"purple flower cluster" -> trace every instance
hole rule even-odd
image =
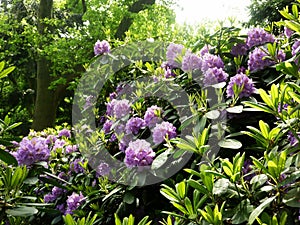
[[[125,99],[121,100],[113,99],[112,101],[107,104],[107,108],[106,113],[108,116],[115,116],[117,120],[129,114],[131,110],[131,108],[128,100]]]
[[[183,55],[184,55],[185,51],[185,49],[183,45],[172,43],[171,42],[167,48],[166,59],[167,57],[167,64],[172,68],[180,68],[181,65],[180,60]]]
[[[298,145],[298,139],[294,136],[292,132],[289,131],[287,137],[287,139],[292,147],[294,147]],[[300,137],[300,134],[298,134],[298,137]]]
[[[67,191],[65,190],[64,190],[61,188],[55,186],[55,187],[52,188],[52,192],[45,195],[44,198],[44,202],[47,203],[52,202],[56,200],[58,198],[64,193]]]
[[[267,32],[263,29],[259,28],[254,28],[248,32],[248,37],[247,35],[246,43],[249,48],[253,48],[252,47],[261,45],[267,43],[273,43],[275,40],[274,36],[271,34]]]
[[[293,34],[294,32],[288,28],[286,27],[284,27],[284,33],[287,38],[290,38]]]
[[[233,77],[231,77],[226,91],[228,97],[233,97],[238,94],[238,95],[240,98],[244,97],[248,97],[252,94],[256,92],[256,88],[254,86],[252,79],[248,79],[250,78],[246,75],[242,73],[238,73],[240,74],[237,74]],[[238,93],[234,93],[234,87],[237,87],[238,91],[239,89]]]
[[[145,128],[146,124],[144,120],[138,117],[133,117],[129,119],[126,124],[125,130],[127,134],[131,134],[131,133],[135,135],[137,135],[140,129],[141,129]]]
[[[68,129],[64,129],[66,128],[62,129],[58,134],[58,137],[63,137],[63,136],[67,138],[70,138],[71,136],[71,131]]]
[[[170,123],[165,121],[160,124],[157,124],[153,130],[153,141],[155,144],[159,144],[165,141],[165,138],[171,139],[176,137],[177,135],[176,131],[176,127],[175,127]]]
[[[205,72],[203,82],[205,87],[210,86],[208,85],[213,85],[218,83],[226,81],[228,79],[228,75],[222,68],[218,68],[217,67],[213,68],[210,68]]]
[[[215,55],[208,53],[207,53],[203,56],[202,60],[202,64],[201,69],[204,74],[209,68],[224,68],[224,64],[220,56]]]
[[[207,53],[209,53],[209,51],[211,47],[212,46],[206,45],[204,45],[199,52],[200,56],[202,57]]]
[[[148,108],[147,109],[144,116],[144,120],[146,124],[146,126],[150,127],[150,128],[155,126],[156,124],[162,120],[161,117],[162,112],[163,112],[162,108],[159,107],[155,105]]]
[[[74,192],[73,191],[72,195],[68,196],[67,203],[67,208],[65,212],[65,214],[73,214],[73,211],[79,208],[81,204],[82,205],[85,201],[85,197],[81,194],[83,193],[78,194]]]
[[[262,50],[261,48],[255,48],[250,54],[249,56],[248,65],[250,71],[254,71],[261,70],[275,63],[273,61],[269,59],[265,59],[265,58],[267,55],[267,51],[266,49]]]
[[[105,134],[109,134],[107,133],[111,132],[111,128],[113,124],[113,121],[109,120],[106,120],[106,121],[103,126],[102,130],[103,130]]]
[[[83,160],[79,159],[75,159],[74,161],[70,163],[70,171],[77,173],[80,173],[84,172],[84,168],[80,165],[83,165],[84,164]]]
[[[17,149],[17,151],[12,153],[17,160],[19,165],[25,165],[29,166],[37,162],[44,161],[48,161],[50,154],[50,150],[48,145],[46,142],[47,139],[42,137],[34,137],[30,139],[28,137],[24,137],[19,144],[19,146]]]
[[[247,55],[247,52],[249,49],[248,45],[245,43],[238,43],[234,45],[231,50],[231,54],[234,56],[238,56]]]
[[[297,39],[292,46],[292,54],[293,56],[297,55],[300,51],[300,40],[298,39]],[[298,59],[297,60],[296,58],[295,63],[298,64]]]
[[[109,43],[105,40],[102,41],[98,40],[97,41],[94,46],[94,53],[96,56],[99,55],[106,53],[108,53],[110,51],[110,47]]]
[[[129,143],[129,145],[125,151],[125,157],[124,161],[125,163],[128,167],[143,166],[147,166],[151,164],[155,156],[155,153],[152,149],[149,142],[142,140],[139,139],[137,140]]]
[[[105,162],[101,162],[97,167],[96,170],[96,174],[97,178],[99,176],[104,176],[108,174],[109,174],[110,170],[110,166],[106,163]]]
[[[74,152],[77,152],[78,150],[78,145],[67,145],[65,148],[65,154],[70,154]]]
[[[194,70],[198,69],[200,70],[202,64],[201,59],[200,57],[195,54],[194,54],[189,51],[187,51],[183,58],[182,63],[182,67],[181,67],[184,72],[192,72]]]

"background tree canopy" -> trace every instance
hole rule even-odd
[[[278,21],[283,18],[278,12],[278,10],[282,10],[285,6],[291,5],[289,4],[295,1],[293,0],[251,0],[251,3],[249,7],[248,7],[250,15],[250,18],[247,24],[247,26],[264,26],[269,25],[273,22]]]

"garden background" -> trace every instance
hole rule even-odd
[[[80,0],[0,0],[0,7],[0,120],[0,224],[130,224],[162,224],[167,225],[218,224],[266,224],[270,225],[299,224],[300,218],[300,121],[300,61],[300,18],[299,13],[300,1],[282,0],[259,1],[251,0],[249,7],[249,21],[241,23],[238,19],[230,18],[225,21],[200,21],[196,25],[177,24],[173,0]]]

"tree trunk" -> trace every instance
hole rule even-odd
[[[125,15],[122,20],[114,36],[117,39],[123,40],[126,30],[127,32],[133,22],[132,17],[131,19],[130,15]],[[148,6],[155,4],[155,0],[138,0],[131,5],[128,10],[131,13],[137,13],[143,10]]]
[[[39,48],[38,52],[42,52],[42,54],[38,54],[37,67],[37,79],[36,96],[34,114],[32,128],[36,130],[41,130],[45,128],[54,126],[56,115],[56,107],[57,109],[56,101],[54,101],[54,91],[48,89],[50,85],[51,81],[50,70],[50,63],[49,61],[43,53],[43,48],[48,42],[41,42]],[[46,24],[42,21],[46,18],[52,18],[53,0],[40,0],[38,15],[38,31],[41,36],[46,35],[44,34],[52,29]]]

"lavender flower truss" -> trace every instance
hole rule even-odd
[[[127,134],[131,134],[131,133],[135,135],[137,135],[140,129],[141,129],[145,128],[146,124],[144,120],[138,117],[133,117],[129,119],[126,124],[125,130]]]
[[[234,56],[240,56],[247,55],[247,52],[249,49],[248,45],[245,43],[238,43],[234,45],[231,50],[231,54]]]
[[[81,194],[83,193],[78,194],[74,192],[73,191],[72,195],[68,196],[67,203],[67,208],[65,212],[65,214],[73,214],[73,211],[79,208],[81,204],[82,205],[85,201],[85,197]]]
[[[125,157],[124,161],[127,167],[132,168],[132,167],[141,166],[146,166],[151,165],[152,162],[155,156],[155,152],[152,149],[149,142],[145,141],[146,140],[137,139],[136,141],[132,142],[129,143],[129,145],[125,151]]]
[[[167,57],[167,64],[172,68],[180,68],[181,65],[180,60],[185,51],[185,49],[183,45],[178,44],[170,43],[168,47],[167,48],[166,59]]]
[[[117,120],[118,119],[119,119],[130,113],[131,109],[130,105],[128,100],[125,99],[121,100],[113,99],[112,101],[107,104],[107,110],[106,112],[108,116],[115,116]]]
[[[207,53],[203,56],[202,60],[202,64],[201,69],[204,74],[209,68],[224,68],[224,64],[220,56],[218,56],[208,53]]]
[[[250,71],[256,71],[261,70],[276,63],[276,62],[270,59],[264,58],[269,55],[267,49],[263,48],[255,48],[250,54],[249,56],[248,65]],[[281,62],[285,60],[285,53],[281,50],[280,50],[277,52],[276,59],[277,62]]]
[[[271,34],[267,32],[263,29],[259,28],[254,28],[248,32],[248,36],[246,40],[246,42],[249,48],[253,48],[252,47],[261,45],[267,43],[273,43],[275,40],[274,36]]]
[[[201,58],[195,54],[194,54],[189,51],[187,51],[183,58],[182,63],[182,67],[181,67],[184,72],[192,72],[194,70],[198,69],[200,70],[202,64],[201,62]]]
[[[146,124],[146,126],[150,127],[150,128],[155,126],[158,122],[162,120],[160,117],[160,116],[163,112],[162,108],[159,107],[155,105],[152,106],[148,108],[147,109],[144,116],[144,120]]]
[[[222,82],[226,81],[228,78],[228,74],[221,68],[214,67],[216,68],[210,68],[205,72],[203,82],[205,87]]]
[[[58,137],[62,137],[63,136],[69,138],[71,137],[71,131],[67,129],[65,129],[61,130],[58,134]]]
[[[234,86],[236,86],[239,90],[238,96],[241,98],[244,97],[248,97],[252,94],[256,92],[256,88],[254,86],[252,79],[248,79],[250,78],[246,75],[242,73],[238,74],[234,75],[236,76],[230,78],[229,84],[228,84],[226,92],[228,97],[233,97],[238,93],[234,93]]]
[[[254,71],[261,70],[275,63],[273,61],[269,59],[265,59],[264,57],[268,56],[266,52],[267,51],[266,49],[262,50],[261,48],[255,48],[250,54],[249,56],[248,65],[250,71]]]
[[[18,148],[17,151],[12,153],[15,157],[17,160],[19,165],[25,165],[30,166],[35,163],[37,162],[44,161],[48,161],[50,154],[50,150],[47,143],[45,142],[48,140],[42,137],[34,137],[31,139],[27,138],[29,137],[24,137],[20,143]]]
[[[176,137],[177,135],[176,131],[176,127],[172,126],[174,125],[165,121],[160,124],[157,124],[153,130],[153,141],[155,144],[159,144],[165,141],[165,138],[171,139]]]
[[[99,55],[106,53],[107,53],[110,51],[110,47],[109,43],[106,40],[100,41],[98,39],[94,46],[94,53],[96,56]]]

